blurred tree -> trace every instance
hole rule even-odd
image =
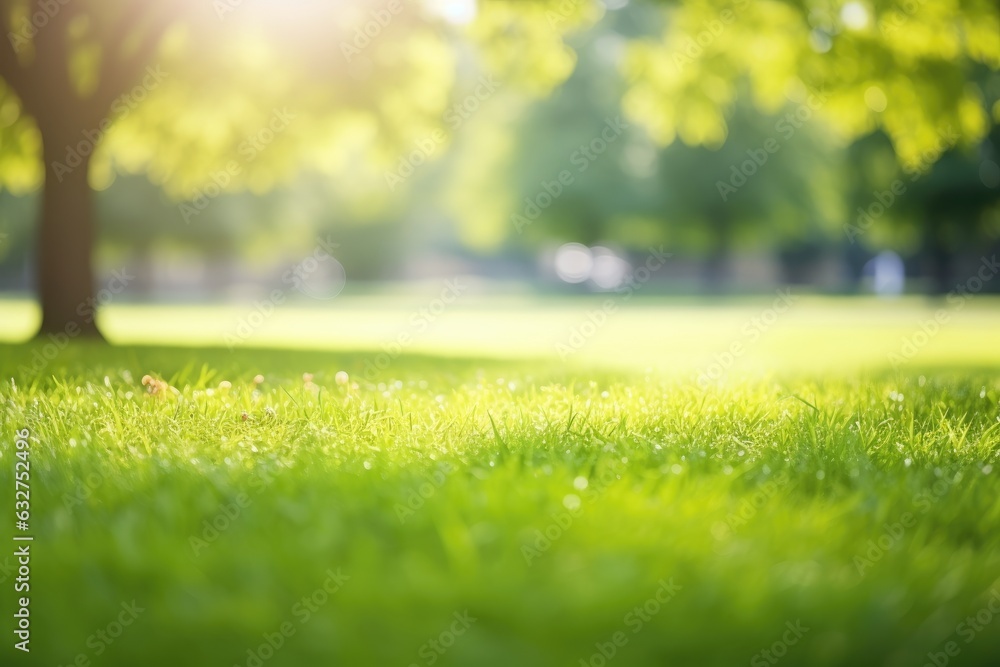
[[[945,293],[954,286],[956,263],[960,254],[978,254],[1000,239],[995,222],[1000,205],[1000,125],[993,123],[989,134],[971,148],[963,147],[955,127],[946,126],[934,144],[922,153],[918,162],[903,167],[894,159],[891,141],[882,130],[855,141],[850,150],[851,162],[858,166],[849,174],[852,215],[843,228],[846,241],[859,259],[864,257],[855,248],[862,247],[879,250],[892,246],[916,258],[934,293]],[[982,93],[985,109],[1000,107],[1000,73],[983,66],[972,68],[969,77]]]
[[[808,105],[804,97],[800,103],[791,103],[776,115],[761,115],[745,103],[738,105],[729,121],[734,136],[723,146],[714,150],[699,146],[673,145],[662,152],[659,163],[663,182],[675,190],[676,203],[666,213],[685,227],[684,233],[695,242],[706,258],[705,279],[710,286],[719,287],[728,275],[728,264],[734,249],[783,250],[785,259],[786,278],[794,279],[794,251],[802,252],[824,242],[836,233],[836,222],[841,215],[840,186],[836,170],[837,152],[814,127],[797,128],[787,120]]]
[[[442,128],[455,62],[454,40],[442,26],[469,17],[453,16],[447,5],[359,0],[333,4],[178,0],[156,3],[139,0],[0,0],[0,26],[6,34],[0,53],[0,183],[21,192],[45,183],[39,229],[38,284],[43,313],[42,332],[77,332],[98,336],[97,326],[79,313],[94,291],[91,258],[94,239],[90,185],[104,188],[120,173],[144,172],[173,197],[191,199],[196,213],[222,191],[246,188],[260,194],[305,167],[338,177],[372,202],[384,198],[384,171],[404,150],[421,149],[418,143]],[[521,8],[517,2],[489,2],[469,33],[491,43],[485,55],[495,69],[538,90],[550,87],[572,70],[573,61],[545,14],[558,3],[540,1]],[[566,29],[583,20],[591,4],[582,2],[577,8],[559,12]]]
[[[619,69],[629,41],[656,30],[658,13],[647,7],[609,13],[599,24],[571,41],[580,59],[571,77],[546,101],[532,106],[517,119],[517,130],[502,178],[479,182],[479,189],[465,199],[469,210],[455,213],[460,220],[483,218],[483,204],[502,182],[513,192],[500,206],[509,213],[501,223],[514,232],[512,242],[529,247],[570,240],[590,245],[607,243],[644,253],[651,244],[667,244],[672,250],[705,258],[705,276],[710,284],[722,283],[731,251],[738,248],[813,248],[839,233],[837,222],[841,216],[835,150],[816,127],[800,121],[795,113],[811,114],[808,91],[798,90],[777,115],[762,114],[748,102],[735,105],[729,123],[733,137],[720,147],[689,146],[677,143],[662,148],[651,141],[643,128],[622,120],[619,104],[626,87]],[[502,130],[491,126],[485,131],[494,135]],[[510,122],[506,115],[495,123]]]
[[[27,270],[27,260],[32,244],[30,227],[26,223],[35,204],[34,197],[16,196],[9,192],[0,191],[0,283],[18,285],[23,285],[23,277]]]
[[[344,3],[180,0],[158,3],[135,0],[0,0],[0,26],[7,34],[0,51],[0,183],[22,193],[44,182],[38,249],[38,278],[45,332],[76,330],[96,335],[97,327],[79,314],[93,291],[91,185],[103,190],[120,173],[144,173],[173,197],[189,200],[198,214],[222,191],[246,189],[259,195],[307,168],[339,180],[376,212],[385,198],[386,174],[406,154],[430,161],[443,152],[454,80],[472,44],[486,72],[540,95],[569,76],[577,61],[563,36],[600,18],[605,9],[597,0],[480,0],[477,11],[455,10],[456,3],[353,0]],[[848,0],[680,0],[662,4],[665,20],[662,38],[633,37],[622,66],[629,80],[622,108],[661,145],[680,137],[687,145],[720,148],[740,112],[740,86],[749,86],[754,107],[766,114],[783,114],[788,104],[802,104],[803,91],[823,92],[823,102],[813,111],[846,142],[882,128],[903,166],[915,166],[947,127],[954,127],[960,146],[977,144],[1000,115],[1000,104],[987,108],[973,65],[995,71],[1000,65],[1000,9],[990,0],[945,3]],[[489,178],[487,166],[501,164],[511,149],[510,140],[493,136],[478,167],[462,173],[467,182]],[[590,198],[566,197],[564,219],[601,219]],[[723,231],[733,213],[698,212]],[[718,193],[750,200],[749,191],[729,192],[715,184]],[[488,204],[499,205],[510,199],[494,194]],[[505,230],[496,226],[486,236],[501,237]],[[454,28],[468,20],[463,36]]]
[[[749,82],[756,106],[774,112],[786,104],[789,93],[803,88],[824,93],[817,116],[847,141],[881,128],[887,133],[902,165],[909,167],[919,164],[928,150],[933,150],[943,132],[951,126],[961,144],[974,145],[988,133],[991,112],[996,120],[1000,107],[987,108],[975,66],[1000,69],[1000,6],[991,0],[967,0],[943,3],[914,0],[850,0],[832,3],[827,0],[681,0],[666,6],[667,22],[662,39],[636,41],[632,46],[626,66],[632,85],[623,102],[626,111],[664,144],[678,137],[686,143],[721,146],[728,134],[727,118],[736,105],[741,81]]]
[[[107,116],[118,111],[119,95],[141,77],[173,15],[183,4],[133,2],[101,15],[107,19],[99,23],[87,12],[95,8],[86,2],[65,3],[41,1],[11,1],[0,4],[0,26],[7,35],[0,45],[0,75],[15,93],[38,129],[34,138],[26,123],[8,133],[28,151],[41,147],[45,184],[39,233],[38,285],[43,308],[43,331],[97,334],[96,324],[81,314],[93,291],[90,251],[94,242],[89,207],[88,165],[95,145],[107,127]],[[12,179],[16,188],[31,178],[32,169],[14,169]],[[6,94],[2,104],[18,116],[17,103]],[[151,72],[145,75],[153,82],[156,75]]]
[[[956,240],[977,225],[978,214],[995,200],[976,173],[982,154],[992,152],[987,136],[1000,120],[1000,97],[996,72],[1000,67],[1000,5],[991,0],[939,3],[922,0],[849,0],[831,3],[825,0],[680,0],[665,5],[666,26],[660,38],[634,40],[624,69],[632,84],[622,103],[629,117],[646,127],[657,142],[670,145],[677,138],[690,145],[722,146],[743,135],[734,123],[742,103],[749,98],[761,112],[777,111],[804,88],[820,94],[823,102],[814,109],[816,131],[827,131],[843,145],[858,141],[850,153],[848,178],[855,184],[852,210],[872,206],[873,186],[891,186],[901,169],[908,176],[933,169],[931,177],[917,181],[905,199],[909,204],[878,213],[890,225],[866,238],[870,241],[897,232],[908,237],[919,228],[923,250],[938,289],[944,289]],[[855,245],[847,244],[849,259],[859,258]],[[788,196],[803,192],[790,183]],[[875,132],[887,140],[867,139]]]
[[[1000,158],[995,148],[1000,140],[1000,128],[994,128],[990,138],[983,142],[978,151],[947,150],[930,168],[930,172],[921,177],[918,173],[905,174],[903,180],[910,180],[908,191],[902,195],[902,201],[919,231],[920,241],[920,255],[924,261],[933,292],[942,295],[955,288],[956,274],[955,257],[963,250],[973,252],[977,258],[1000,238],[993,222],[1000,199],[1000,182],[991,181],[985,170],[990,164],[995,171]],[[960,276],[963,282],[969,276]]]
[[[491,206],[506,213],[508,230],[523,231],[526,238],[598,239],[632,236],[630,229],[660,227],[676,241],[707,253],[709,275],[718,275],[730,248],[765,237],[784,247],[780,254],[790,278],[804,258],[815,257],[817,247],[834,235],[846,211],[836,151],[877,131],[889,138],[889,171],[925,169],[944,153],[939,146],[943,134],[952,134],[951,145],[968,150],[978,145],[1000,116],[1000,107],[983,74],[1000,68],[1000,8],[984,0],[941,4],[910,0],[828,2],[824,0],[678,0],[613,11],[577,42],[581,58],[575,74],[553,99],[528,115],[520,138],[476,143],[491,148],[481,161],[464,161],[456,180],[483,195],[461,198],[467,212],[456,215],[467,224],[499,230],[503,214],[489,214]],[[628,140],[614,144],[582,174],[570,167],[573,182],[550,204],[544,187],[569,163],[581,144],[597,136],[619,98],[628,119],[645,130],[656,143],[671,147],[652,160],[638,133],[630,131]],[[507,164],[511,194],[499,195],[496,180],[469,177],[486,162],[494,173]],[[624,41],[626,45],[621,67],[627,81],[624,91],[606,72]],[[947,195],[927,204],[930,211],[953,199]],[[637,176],[652,164],[655,178]],[[527,219],[526,212],[545,220],[541,225]],[[479,134],[496,133],[501,120]],[[486,236],[495,244],[503,238],[495,232]]]

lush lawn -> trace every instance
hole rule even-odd
[[[934,310],[921,303],[804,303],[750,341],[742,327],[771,301],[711,307],[645,305],[617,313],[564,365],[553,350],[591,305],[548,304],[527,312],[510,304],[499,327],[507,338],[474,323],[488,321],[488,308],[450,311],[377,373],[364,374],[383,342],[406,328],[408,311],[374,308],[325,336],[301,319],[299,330],[331,345],[353,346],[363,327],[376,327],[365,352],[252,349],[257,337],[236,348],[100,346],[75,343],[31,371],[38,344],[0,344],[0,477],[12,512],[16,431],[30,430],[33,555],[31,575],[32,652],[30,660],[13,650],[12,619],[6,611],[0,661],[5,664],[91,665],[472,665],[476,666],[687,665],[819,665],[925,665],[996,665],[1000,649],[996,596],[1000,600],[1000,357],[996,303],[972,301],[897,370],[886,359]],[[208,314],[180,325],[178,311],[136,313],[123,308],[108,314],[112,337],[125,341],[152,322],[171,323],[179,343],[199,344],[221,325]],[[735,341],[746,344],[722,382],[699,386],[697,376]],[[13,609],[14,556],[0,556],[3,609]],[[169,383],[152,396],[140,382],[145,373]],[[519,355],[519,341],[531,338],[535,345]]]
[[[611,314],[598,326],[606,297],[553,298],[493,297],[476,294],[471,287],[454,304],[440,304],[441,286],[433,283],[406,296],[343,296],[329,302],[301,300],[274,309],[264,317],[256,305],[151,306],[109,305],[100,321],[109,339],[120,344],[210,347],[266,348],[383,350],[407,335],[400,351],[451,357],[561,360],[588,369],[594,366],[645,371],[648,367],[674,378],[703,370],[735,343],[743,344],[743,351],[730,368],[755,374],[794,371],[853,376],[859,370],[878,370],[889,366],[888,356],[901,350],[904,339],[920,338],[920,328],[941,313],[949,320],[919,348],[910,365],[942,367],[1000,365],[1000,347],[993,342],[1000,323],[1000,298],[983,296],[952,301],[908,297],[894,301],[790,295],[794,302],[781,314],[773,309],[777,295],[712,301],[694,298],[665,300],[639,293],[628,299],[613,294]],[[33,303],[0,301],[0,341],[26,340],[37,329],[38,313]],[[249,325],[249,336],[241,337],[242,325]]]

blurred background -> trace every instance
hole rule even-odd
[[[70,3],[2,2],[7,40],[0,75],[0,297],[26,303],[45,293],[74,297],[46,312],[46,329],[59,331],[88,294],[76,288],[92,282],[94,304],[254,302],[282,290],[282,300],[332,309],[343,296],[398,292],[418,283],[466,275],[480,293],[555,294],[619,292],[641,286],[644,294],[765,293],[783,284],[827,294],[944,294],[965,282],[1000,245],[1000,24],[995,2],[801,0],[641,2],[637,0],[355,0],[330,7],[313,1],[180,2],[168,9],[144,2],[80,0]],[[15,312],[22,333],[38,325],[36,311],[27,306]],[[650,271],[639,271],[656,254],[669,257]],[[93,274],[81,270],[72,254],[85,254]]]

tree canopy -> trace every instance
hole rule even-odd
[[[661,37],[637,41],[631,46],[626,71],[633,84],[622,104],[630,115],[646,126],[654,138],[668,144],[678,137],[686,143],[720,146],[728,136],[727,119],[736,105],[740,82],[748,82],[754,103],[762,110],[775,112],[791,97],[802,98],[806,91],[821,92],[826,98],[816,115],[846,142],[882,129],[890,139],[901,164],[910,167],[927,162],[927,154],[936,150],[940,137],[952,127],[962,145],[975,145],[1000,118],[996,91],[985,91],[976,74],[983,69],[1000,70],[1000,7],[988,0],[941,2],[902,0],[830,2],[811,0],[684,0],[665,9],[667,20]]]
[[[976,161],[995,156],[988,135],[1000,122],[1000,10],[994,2],[909,0],[689,0],[636,2],[584,0],[355,0],[332,4],[315,1],[229,0],[151,3],[140,0],[0,0],[0,24],[8,37],[0,46],[0,188],[19,195],[58,184],[81,165],[95,191],[145,178],[180,206],[178,242],[232,246],[279,223],[262,218],[313,215],[325,222],[390,221],[429,215],[427,190],[436,190],[464,245],[484,249],[570,237],[589,242],[610,240],[628,245],[666,240],[680,248],[711,255],[766,234],[782,243],[809,244],[817,237],[875,246],[898,242],[907,247],[995,227],[977,213],[996,202]],[[124,239],[161,224],[162,214],[130,220],[129,202],[153,201],[155,192],[142,187],[135,198],[110,198],[100,209],[105,234]],[[854,233],[876,189],[924,172],[877,229]],[[606,122],[621,117],[620,139],[578,173],[570,161],[587,137],[599,137]],[[328,199],[291,207],[261,196],[285,186],[301,194],[303,183],[327,183]],[[564,193],[526,228],[520,222],[544,183],[556,183]],[[241,193],[251,196],[216,207],[214,198]],[[554,181],[569,164],[573,183]],[[961,210],[948,208],[956,196],[967,202]]]
[[[19,193],[40,185],[40,144],[30,105],[43,106],[47,89],[63,82],[38,80],[36,71],[46,58],[66,57],[66,80],[84,104],[79,115],[94,127],[82,127],[79,145],[67,147],[67,160],[97,139],[91,181],[100,190],[119,173],[145,172],[177,197],[193,196],[217,182],[231,160],[243,161],[225,187],[260,192],[306,168],[353,181],[360,192],[381,193],[385,168],[423,137],[450,130],[443,117],[462,89],[462,74],[471,70],[494,74],[507,84],[544,96],[569,76],[577,60],[566,36],[593,25],[608,10],[593,0],[482,0],[473,16],[455,17],[433,2],[274,3],[267,0],[155,3],[103,0],[3,2],[6,33],[0,93],[0,182]],[[742,84],[759,110],[770,114],[812,90],[826,96],[816,115],[845,142],[878,130],[886,132],[902,165],[921,164],[949,126],[966,146],[981,140],[1000,115],[1000,105],[975,72],[1000,68],[1000,10],[990,0],[874,2],[684,0],[650,7],[661,28],[628,36],[621,72],[628,82],[621,107],[658,142],[719,147],[726,141]],[[265,147],[259,136],[283,109],[293,121]]]

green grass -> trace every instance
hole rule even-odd
[[[15,431],[31,431],[33,651],[29,659],[13,649],[7,612],[0,660],[5,664],[71,665],[80,653],[93,665],[239,665],[284,623],[294,631],[262,665],[461,665],[550,667],[604,664],[594,654],[620,640],[608,665],[772,665],[760,652],[781,641],[788,622],[808,629],[780,659],[781,665],[923,665],[955,641],[949,665],[994,665],[1000,652],[1000,616],[965,624],[1000,590],[1000,356],[995,343],[996,309],[982,298],[897,371],[884,358],[927,312],[923,304],[809,303],[774,325],[720,383],[697,386],[697,365],[727,347],[755,305],[653,307],[620,315],[643,320],[641,333],[614,320],[565,365],[542,347],[520,359],[514,342],[488,353],[471,346],[447,356],[428,347],[455,335],[456,320],[487,316],[458,310],[371,380],[363,376],[371,352],[196,347],[104,347],[75,342],[37,373],[23,371],[39,344],[0,344],[0,481],[12,490]],[[96,637],[133,600],[144,610],[109,646]],[[553,307],[515,314],[511,305],[504,330],[544,327]],[[349,577],[313,612],[296,605],[322,587],[330,571]],[[146,394],[140,380],[148,372],[176,387],[163,398]],[[13,578],[0,555],[4,610],[13,608]],[[699,353],[671,369],[673,329],[682,348]],[[429,646],[453,626],[463,632],[440,655]],[[673,580],[674,591],[641,615],[635,612]],[[128,310],[120,309],[118,337],[127,339]],[[577,322],[585,306],[558,320]],[[228,524],[214,536],[204,522]],[[341,369],[352,377],[345,386],[334,379]]]
[[[860,370],[885,369],[889,353],[898,352],[903,339],[915,335],[921,325],[943,309],[950,321],[921,348],[915,360],[922,367],[1000,366],[1000,349],[992,340],[1000,325],[1000,297],[977,296],[957,303],[909,297],[891,301],[803,295],[771,325],[757,327],[752,323],[770,307],[775,295],[730,300],[662,299],[638,292],[633,298],[613,297],[617,310],[565,360],[587,372],[594,367],[643,371],[649,368],[674,378],[702,369],[734,342],[745,342],[745,350],[732,369],[757,374],[792,370],[851,376]],[[574,331],[583,331],[590,312],[599,310],[606,296],[567,298],[492,297],[469,292],[436,316],[422,314],[441,292],[440,285],[429,285],[404,296],[343,296],[329,302],[293,301],[276,309],[236,347],[360,350],[380,349],[403,334],[412,335],[403,352],[453,357],[523,360],[555,358],[557,345],[569,343]],[[114,343],[195,347],[218,347],[255,313],[251,305],[113,305],[104,310],[100,324]],[[27,301],[0,302],[0,341],[25,340],[37,329],[38,309]],[[749,325],[761,334],[754,341],[741,330]]]

